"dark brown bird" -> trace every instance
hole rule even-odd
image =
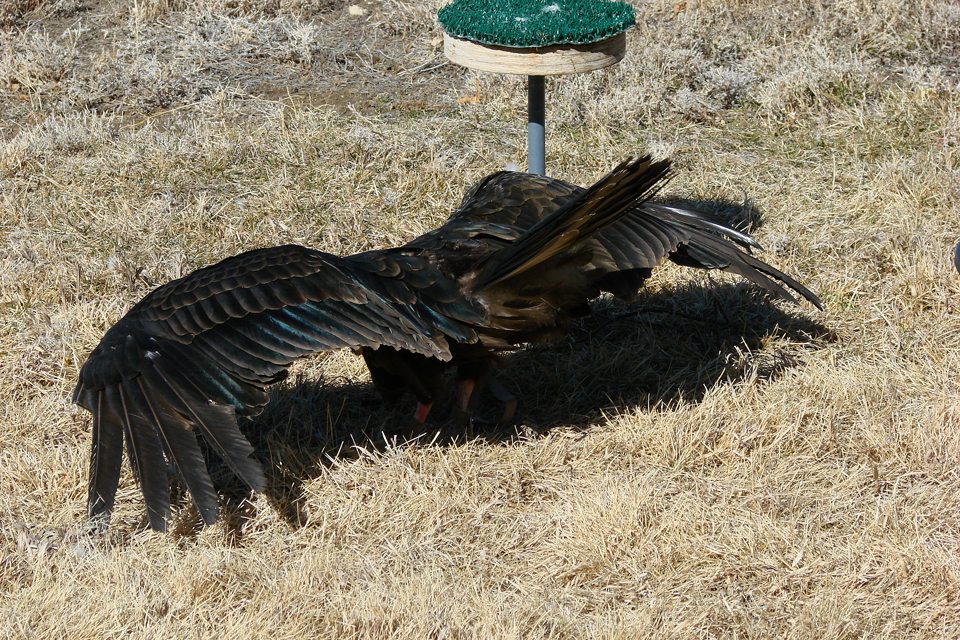
[[[290,362],[309,353],[348,347],[362,351],[377,389],[389,400],[410,392],[418,400],[417,417],[421,422],[445,387],[445,371],[454,368],[458,382],[457,403],[465,411],[475,383],[488,375],[497,352],[562,334],[571,320],[588,312],[588,302],[604,291],[629,299],[664,257],[686,266],[737,272],[779,298],[795,301],[787,287],[820,308],[818,297],[796,281],[741,249],[758,246],[752,239],[705,214],[648,201],[668,174],[668,161],[627,160],[587,190],[552,178],[512,172],[493,173],[471,189],[445,224],[401,247],[341,257],[294,245],[249,251],[154,289],[109,330],[82,367],[73,400],[93,412],[93,439],[88,499],[88,516],[106,525],[119,481],[123,444],[145,499],[150,526],[164,531],[169,515],[168,475],[171,469],[193,498],[205,523],[216,521],[219,503],[196,437],[199,432],[246,484],[259,491],[265,488],[264,471],[238,427],[238,417],[256,415],[268,401],[267,386],[284,378]],[[490,381],[497,395],[509,403],[511,399]]]

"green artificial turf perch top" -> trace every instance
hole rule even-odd
[[[634,9],[626,3],[603,0],[457,0],[439,10],[438,19],[445,32],[454,37],[484,44],[520,48],[531,48],[567,44],[591,44],[619,34],[635,24]]]

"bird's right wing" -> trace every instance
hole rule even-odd
[[[597,250],[594,257],[594,265],[608,272],[600,287],[628,298],[649,275],[651,270],[666,258],[682,266],[729,271],[744,277],[776,297],[796,303],[796,299],[789,290],[795,292],[821,310],[823,305],[815,294],[798,281],[749,253],[749,249],[759,249],[760,245],[749,236],[708,213],[652,201],[646,201],[595,235]]]
[[[601,283],[602,287],[624,297],[633,295],[654,268],[665,259],[697,268],[726,270],[745,277],[778,298],[796,302],[790,289],[819,308],[821,304],[817,296],[796,280],[749,253],[749,249],[759,249],[760,245],[748,235],[731,227],[727,222],[708,213],[652,200],[643,200],[631,211],[598,231],[591,240],[595,250],[593,265],[609,274]],[[547,217],[567,206],[585,192],[585,188],[557,179],[533,174],[501,171],[487,176],[467,192],[460,206],[450,217],[444,227],[478,234],[478,230],[501,226],[512,230],[515,236],[503,239],[512,241]]]
[[[307,354],[346,347],[392,347],[446,360],[450,358],[448,338],[469,343],[477,336],[456,318],[477,322],[483,314],[458,297],[454,284],[420,258],[389,252],[376,252],[345,258],[291,245],[247,252],[198,271],[154,290],[108,331],[81,369],[73,400],[94,413],[88,508],[90,518],[106,517],[112,509],[120,471],[123,440],[146,502],[151,527],[164,530],[169,513],[168,465],[175,471],[193,498],[205,523],[216,521],[219,504],[195,436],[199,432],[242,480],[256,490],[264,489],[264,475],[251,446],[237,426],[237,415],[255,415],[267,401],[266,386],[283,378],[290,362]],[[434,305],[451,311],[451,318],[437,312]]]

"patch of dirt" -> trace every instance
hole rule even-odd
[[[445,63],[430,10],[397,8],[388,2],[329,0],[293,3],[239,3],[224,15],[192,7],[181,10],[144,9],[113,2],[59,3],[40,5],[35,1],[23,27],[10,33],[10,44],[0,57],[0,109],[10,116],[7,122],[36,123],[51,115],[90,110],[127,117],[153,116],[224,91],[234,97],[291,98],[305,104],[327,104],[339,110],[386,113],[422,112],[451,104],[450,93],[460,74],[436,73]],[[435,33],[425,37],[421,27],[433,28]],[[421,35],[406,38],[419,25]]]

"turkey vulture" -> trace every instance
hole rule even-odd
[[[73,400],[93,413],[88,516],[105,527],[114,503],[125,443],[130,464],[144,496],[150,527],[164,531],[170,513],[168,477],[172,471],[191,495],[205,524],[218,518],[218,500],[196,437],[199,433],[248,486],[262,492],[266,483],[262,468],[238,425],[238,417],[256,415],[268,401],[267,386],[284,378],[291,361],[311,353],[348,347],[363,353],[375,385],[388,400],[410,391],[418,400],[417,417],[421,422],[446,382],[445,370],[455,369],[459,387],[458,404],[465,408],[475,381],[485,375],[498,352],[561,334],[572,319],[588,312],[588,302],[605,290],[623,298],[634,295],[655,266],[665,258],[683,265],[737,272],[777,297],[796,302],[788,288],[820,308],[819,299],[800,283],[743,250],[759,246],[748,236],[705,214],[649,200],[668,175],[669,162],[644,157],[626,160],[587,190],[553,178],[514,172],[493,173],[471,189],[444,225],[402,246],[342,257],[295,245],[253,250],[224,260],[154,289],[108,330],[81,369]]]

